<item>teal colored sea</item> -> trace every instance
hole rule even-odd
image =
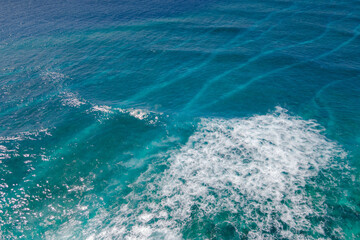
[[[204,240],[243,239],[360,239],[360,2],[356,0],[237,0],[64,0],[2,0],[0,4],[0,239],[84,239],[167,240],[190,239]]]

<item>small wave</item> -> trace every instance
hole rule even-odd
[[[159,119],[159,115],[164,115],[161,113],[159,113],[145,109],[135,108],[131,108],[125,109],[121,108],[117,108],[106,105],[100,105],[94,104],[89,101],[78,96],[78,94],[70,91],[65,91],[60,94],[61,98],[61,102],[63,106],[67,106],[77,108],[81,107],[82,105],[86,105],[88,108],[87,113],[96,112],[103,114],[105,114],[105,119],[109,118],[110,115],[118,113],[128,114],[128,115],[140,120],[148,120],[148,123],[153,124],[157,123]],[[104,120],[104,119],[100,119],[100,121]]]
[[[109,106],[105,105],[94,105],[91,109],[92,112],[99,112],[103,113],[108,114],[120,113],[127,114],[130,116],[140,120],[148,120],[148,124],[153,124],[157,123],[159,119],[158,115],[164,115],[161,113],[156,113],[156,112],[145,109],[139,109],[131,108],[127,109],[117,108],[113,108]]]

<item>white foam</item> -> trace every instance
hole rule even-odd
[[[129,114],[134,117],[138,119],[142,120],[148,117],[149,113],[150,112],[142,109],[131,109],[127,111],[129,112]]]
[[[62,104],[65,106],[75,107],[77,108],[86,103],[84,100],[80,100],[74,93],[69,92],[65,92],[64,94],[64,98],[62,100]]]
[[[92,107],[92,111],[99,111],[105,113],[113,113],[113,110],[112,112],[111,107],[104,105],[100,106],[96,105]]]
[[[100,112],[108,114],[113,114],[117,112],[123,113],[140,120],[148,120],[148,124],[153,124],[157,123],[159,119],[157,115],[158,113],[153,112],[146,109],[142,109],[138,108],[139,109],[133,108],[127,109],[117,108],[113,108],[109,106],[105,105],[97,106],[99,105],[95,105],[91,108],[93,112]],[[162,115],[161,112],[160,115]]]
[[[142,120],[148,120],[146,121],[150,124],[156,124],[159,120],[159,119],[158,115],[162,115],[162,113],[156,113],[156,112],[145,109],[139,109],[141,108],[136,109],[132,108],[133,109],[128,109],[122,110],[123,113],[127,113],[131,116],[137,119]]]
[[[86,104],[90,104],[90,109],[87,110],[87,112],[99,112],[105,115],[105,120],[109,118],[112,114],[120,113],[127,114],[130,116],[140,120],[148,120],[147,122],[150,124],[154,124],[158,122],[159,118],[157,115],[162,115],[162,113],[158,113],[146,109],[136,108],[132,108],[126,109],[113,107],[106,105],[97,105],[90,102],[80,97],[76,94],[68,91],[63,91],[65,92],[61,92],[62,98],[61,102],[63,106],[68,106],[78,108],[82,105]],[[103,118],[99,121],[104,120]]]
[[[320,236],[324,235],[323,224],[310,223],[309,216],[326,214],[326,207],[319,203],[315,207],[305,191],[305,186],[311,178],[316,176],[320,169],[328,167],[334,157],[344,157],[342,150],[334,143],[324,137],[320,128],[314,121],[306,121],[289,115],[279,107],[275,113],[243,119],[202,119],[197,130],[180,150],[170,153],[171,157],[167,160],[168,168],[163,173],[155,175],[151,168],[138,179],[137,184],[146,184],[146,189],[141,192],[132,192],[127,196],[128,204],[123,205],[107,226],[93,227],[102,231],[95,236],[95,239],[180,239],[185,225],[191,222],[191,215],[197,205],[196,217],[212,220],[221,213],[228,212],[234,218],[228,219],[235,228],[252,225],[247,236],[250,239],[274,238],[268,233],[275,229],[277,236],[285,238],[309,238],[301,233],[316,232]],[[88,232],[94,233],[86,228],[84,235]],[[98,219],[106,218],[105,214]]]

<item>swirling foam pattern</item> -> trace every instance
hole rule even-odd
[[[315,222],[314,219],[326,219],[327,208],[323,201],[314,202],[311,195],[306,191],[307,185],[314,185],[318,172],[333,166],[336,158],[342,158],[347,155],[337,144],[326,139],[322,134],[322,129],[314,122],[290,116],[280,107],[275,113],[243,119],[202,119],[195,132],[181,149],[170,151],[170,158],[164,163],[168,167],[164,172],[155,174],[153,168],[144,173],[133,186],[134,191],[127,196],[128,203],[121,206],[115,217],[99,233],[89,236],[89,239],[107,239],[111,238],[126,239],[180,239],[190,232],[200,230],[199,225],[209,225],[208,237],[221,236],[223,230],[230,238],[239,238],[246,237],[250,239],[279,238],[316,238],[325,237],[324,222],[320,221]],[[138,185],[147,186],[138,193]],[[341,232],[332,232],[333,236],[341,236]]]

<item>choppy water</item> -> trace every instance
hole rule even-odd
[[[5,239],[324,239],[360,239],[360,234],[360,17],[360,1],[146,1],[13,1],[3,0],[0,7],[0,238]]]

